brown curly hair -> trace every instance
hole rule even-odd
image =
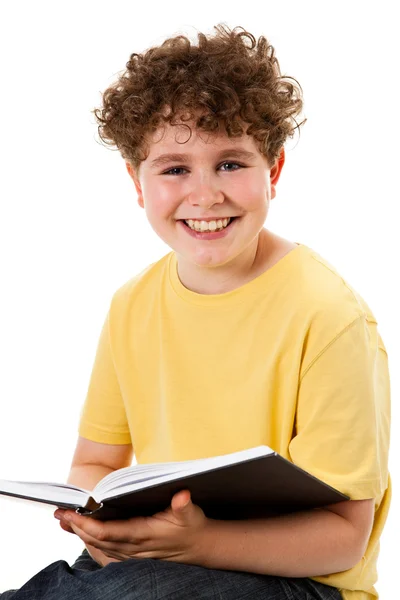
[[[167,39],[160,46],[152,47],[142,54],[133,53],[116,82],[106,89],[102,96],[102,107],[93,110],[98,124],[98,132],[103,144],[116,147],[124,158],[138,171],[141,162],[147,158],[149,151],[148,136],[166,123],[173,125],[188,121],[195,123],[196,129],[211,133],[220,131],[221,125],[229,137],[240,137],[243,133],[243,122],[250,124],[245,133],[252,135],[260,151],[267,159],[270,166],[274,163],[288,137],[293,137],[295,130],[305,123],[306,118],[298,125],[295,118],[303,109],[302,88],[293,77],[282,76],[274,48],[263,35],[256,41],[254,36],[239,26],[231,30],[224,23],[214,27],[217,33],[211,37],[198,32],[198,45],[193,45],[187,37],[180,35]]]

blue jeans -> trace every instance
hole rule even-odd
[[[32,577],[20,590],[10,590],[0,594],[0,600],[195,600],[199,599],[220,600],[343,600],[340,592],[335,588],[318,583],[308,578],[286,578],[231,571],[209,569],[197,566],[152,559],[131,559],[102,567],[92,559],[85,548],[71,568],[64,559],[53,563]]]

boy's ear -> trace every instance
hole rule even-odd
[[[279,179],[285,160],[285,152],[284,147],[282,147],[279,156],[276,160],[273,166],[270,170],[271,197],[271,198],[275,198],[276,194],[276,185]]]
[[[140,182],[134,169],[131,164],[127,161],[125,162],[127,170],[134,183],[138,196],[138,202],[141,207],[144,208],[144,204],[142,191]]]

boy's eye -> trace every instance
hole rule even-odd
[[[221,165],[221,166],[228,165],[235,165],[235,166],[240,168],[241,166],[240,164],[232,162],[226,162]],[[229,171],[233,169],[228,169],[228,171]],[[237,170],[238,169],[234,169],[232,170]]]
[[[173,172],[185,170],[183,167],[173,167],[173,168],[161,174],[166,175],[172,174],[174,175],[178,173],[173,173]],[[239,164],[232,162],[225,162],[220,165],[221,167],[227,165],[234,165],[237,167],[241,168],[243,166]],[[228,169],[227,172],[231,171],[235,171],[238,169]]]

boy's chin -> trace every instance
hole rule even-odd
[[[180,253],[181,259],[185,262],[188,267],[193,266],[193,268],[214,269],[222,268],[228,265],[234,261],[237,255],[227,251],[228,250],[204,249],[199,249],[195,252],[190,252],[184,251]]]

